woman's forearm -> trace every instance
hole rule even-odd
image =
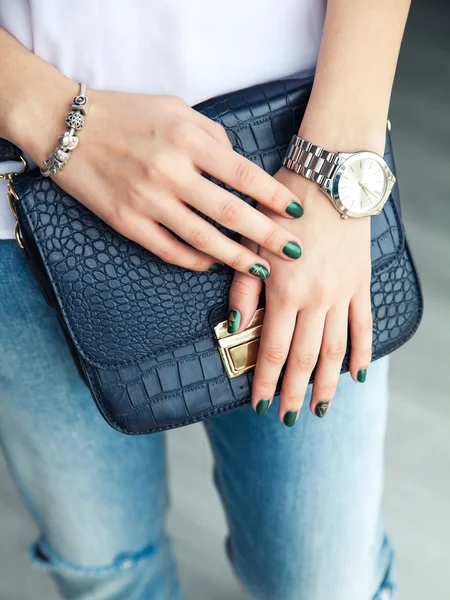
[[[343,220],[316,183],[288,169],[281,169],[274,177],[289,187],[302,201],[304,212],[303,218],[286,224],[302,241],[302,258],[297,264],[285,264],[273,259],[271,274],[265,285],[266,309],[258,358],[252,385],[252,403],[256,411],[261,399],[273,399],[283,364],[285,369],[278,407],[280,417],[287,426],[294,426],[307,393],[308,385],[314,371],[310,410],[323,418],[337,387],[342,363],[350,333],[351,353],[349,369],[354,381],[364,383],[372,352],[371,269],[370,217]],[[304,138],[333,152],[369,150],[383,154],[388,109],[396,63],[410,0],[328,0],[326,20],[313,89],[299,133]],[[236,274],[230,293],[230,307],[242,315],[241,328],[248,324],[258,303],[261,287]],[[354,203],[361,195],[349,188],[348,194],[354,194]],[[258,253],[267,259],[270,255],[260,248]],[[357,181],[363,189],[362,180],[355,178],[352,187]],[[360,175],[366,170],[360,163]],[[273,216],[275,223],[282,218]]]
[[[52,151],[64,116],[64,108],[67,104],[67,100],[78,93],[78,84],[66,77],[58,70],[29,51],[4,29],[0,28],[0,136],[14,142],[34,158],[41,160]]]
[[[300,130],[301,136],[331,151],[383,150],[385,130],[392,87],[399,51],[411,0],[378,0],[374,2],[367,0],[328,0],[326,19],[312,94]]]

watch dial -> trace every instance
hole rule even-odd
[[[387,177],[385,171],[379,163],[371,158],[365,158],[359,159],[355,156],[354,159],[350,159],[339,180],[338,191],[340,200],[346,209],[352,212],[361,214],[369,212],[377,206],[383,198],[387,187]]]

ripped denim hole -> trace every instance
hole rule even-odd
[[[395,584],[391,584],[387,587],[380,588],[380,592],[377,596],[375,600],[392,600],[393,598],[393,594],[396,588]]]
[[[383,581],[380,586],[379,590],[373,600],[393,600],[397,587],[394,581],[395,559],[395,555],[391,548],[390,553],[390,558],[388,566]],[[384,545],[390,546],[387,538],[385,538]]]

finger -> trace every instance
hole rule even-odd
[[[232,145],[224,128],[221,124],[213,120],[194,109],[190,107],[183,101],[178,98],[172,98],[176,101],[171,107],[180,118],[180,123],[187,121],[197,126],[220,143],[231,148]],[[195,136],[195,132],[191,131],[192,135]]]
[[[353,298],[350,303],[349,318],[351,344],[350,365],[350,372],[354,380],[364,384],[372,356],[372,345],[373,327],[371,306],[370,285],[368,284],[364,290],[359,291]]]
[[[191,121],[198,126],[209,135],[214,139],[223,145],[227,147],[232,149],[232,145],[229,139],[225,129],[223,126],[195,110],[193,110],[190,116]]]
[[[299,314],[293,337],[287,365],[283,380],[280,398],[280,419],[286,426],[291,427],[295,424],[304,399],[312,372],[317,362],[321,345],[326,314],[322,311],[314,309],[303,309]]]
[[[235,272],[230,290],[229,299],[228,333],[236,333],[245,329],[248,325],[255,313],[259,302],[259,298],[262,288],[262,281],[239,272]],[[254,252],[258,250],[257,245],[242,237],[241,244]]]
[[[270,275],[270,264],[264,259],[236,241],[229,239],[212,225],[189,209],[183,202],[176,200],[176,202],[163,202],[153,207],[154,218],[199,251],[214,257],[218,261],[228,265],[237,271],[265,280]]]
[[[211,256],[207,254],[194,249],[178,240],[165,229],[150,219],[146,218],[140,215],[131,218],[126,226],[121,228],[121,233],[142,246],[160,258],[165,262],[189,269],[195,271],[203,271],[220,272],[224,266]]]
[[[300,200],[287,188],[254,163],[222,144],[199,144],[197,151],[197,166],[207,173],[240,192],[254,199],[280,215],[297,218],[302,216],[303,210]]]
[[[319,359],[315,372],[312,395],[310,406],[311,412],[322,419],[325,415],[335,394],[343,361],[347,347],[348,317],[348,305],[343,305],[338,307],[333,307],[328,313],[326,317],[322,342]]]
[[[301,243],[298,237],[277,223],[236,196],[212,182],[194,173],[191,182],[178,191],[184,201],[193,206],[219,223],[235,232],[239,233],[263,247],[287,260],[295,260],[301,257],[302,252]]]
[[[282,368],[287,358],[297,316],[297,311],[293,306],[283,305],[277,305],[269,301],[266,306],[258,356],[252,386],[252,405],[257,414],[265,414],[273,399]]]

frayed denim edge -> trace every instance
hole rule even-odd
[[[63,558],[51,549],[44,537],[41,537],[33,544],[28,553],[31,563],[33,566],[45,571],[55,572],[83,576],[89,575],[104,576],[132,569],[142,561],[151,556],[155,549],[153,545],[149,545],[136,553],[125,553],[117,555],[116,559],[109,565],[90,567],[79,566]]]

